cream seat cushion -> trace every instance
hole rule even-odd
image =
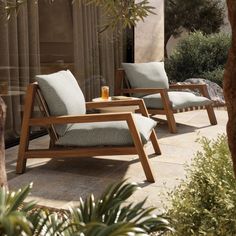
[[[170,91],[169,93],[168,91],[169,98],[173,109],[181,109],[194,106],[204,106],[209,105],[213,102],[211,100],[205,97],[193,95],[195,94],[188,92],[182,92]],[[147,108],[159,109],[163,109],[163,105],[160,94],[152,94],[142,97],[144,101]]]
[[[119,121],[114,122],[108,121],[110,122],[99,122],[89,123],[73,124],[67,131],[56,143],[57,145],[74,146],[83,146],[81,147],[90,146],[124,146],[133,145],[132,138],[126,121]],[[144,144],[148,142],[152,129],[156,126],[156,122],[149,118],[142,116],[138,114],[132,114],[138,130],[140,134],[142,141]]]

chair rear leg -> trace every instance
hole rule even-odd
[[[164,90],[160,93],[162,101],[164,110],[165,112],[168,124],[169,130],[172,133],[177,133],[177,129],[175,120],[174,115],[170,102],[167,90]]]
[[[161,155],[161,151],[159,146],[157,137],[155,132],[154,129],[151,133],[150,138],[151,141],[154,149],[155,150],[155,154],[160,155]]]
[[[176,122],[174,116],[174,114],[172,110],[168,110],[167,112],[166,110],[166,116],[168,124],[169,131],[172,133],[177,133],[177,129]]]
[[[136,127],[133,119],[131,115],[129,119],[127,121],[131,135],[133,139],[136,150],[143,168],[146,178],[148,182],[154,183],[155,181],[151,168],[149,164],[148,157],[145,152],[141,139]]]
[[[208,115],[211,125],[217,125],[217,120],[215,114],[214,109],[212,105],[208,105],[210,106],[206,106],[206,108]]]

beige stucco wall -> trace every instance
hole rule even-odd
[[[144,22],[139,22],[135,29],[134,38],[135,50],[134,54],[135,62],[140,62],[159,61],[163,59],[164,55],[164,0],[149,0],[151,6],[155,7],[154,11],[157,15],[151,14],[146,18]],[[138,0],[135,1],[138,2]]]

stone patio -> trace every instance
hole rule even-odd
[[[185,175],[185,169],[184,164],[191,163],[191,159],[201,146],[195,140],[202,136],[210,138],[214,138],[219,134],[225,133],[225,129],[227,120],[227,112],[222,109],[215,109],[218,125],[214,126],[210,126],[206,111],[202,110],[176,114],[176,118],[178,130],[178,134],[169,134],[166,122],[162,120],[158,124],[156,130],[162,152],[161,156],[150,155],[150,163],[153,171],[156,178],[156,182],[151,184],[145,181],[145,177],[140,163],[137,156],[119,156],[60,159],[55,160],[45,159],[34,159],[28,160],[26,173],[21,175],[16,175],[15,170],[18,146],[6,150],[6,161],[9,186],[11,190],[16,189],[31,182],[35,183],[29,199],[37,200],[38,204],[58,208],[67,208],[72,205],[76,204],[80,197],[84,198],[92,193],[96,196],[100,195],[108,184],[123,179],[127,179],[131,182],[137,182],[140,188],[131,198],[130,201],[139,201],[148,196],[147,205],[156,207],[160,210],[163,209],[163,201],[165,201],[165,193],[174,188]],[[30,142],[38,148],[48,146],[48,137],[44,136]],[[152,147],[148,143],[148,154],[154,153]]]

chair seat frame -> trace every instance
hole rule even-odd
[[[137,154],[142,165],[146,178],[148,182],[156,182],[148,160],[148,157],[145,151],[142,141],[131,112],[89,114],[74,116],[70,115],[62,116],[50,116],[47,106],[37,83],[33,83],[28,86],[25,99],[24,111],[22,125],[16,170],[18,174],[24,173],[26,169],[26,163],[28,158],[60,158],[93,156],[124,155]],[[106,122],[108,121],[126,121],[134,144],[133,146],[120,146],[94,147],[71,147],[55,145],[58,137],[53,125],[79,123],[102,122]],[[50,138],[49,149],[29,149],[29,136],[31,128],[36,126],[47,127]],[[143,116],[150,117],[142,99],[136,99],[134,100],[111,101],[99,102],[86,102],[86,108],[87,110],[105,107],[126,106],[138,106],[140,111]],[[161,153],[156,134],[153,128],[151,132],[150,139],[156,155],[160,155]],[[43,116],[38,118],[33,117],[34,105],[37,96]]]
[[[130,86],[126,79],[125,73],[124,69],[120,68],[116,72],[115,91],[115,95],[124,95],[139,94],[137,93],[144,94],[152,94],[159,93],[163,104],[163,109],[157,109],[147,108],[149,114],[154,115],[160,114],[162,115],[166,115],[169,131],[172,133],[177,133],[177,127],[175,119],[174,114],[175,113],[179,112],[179,110],[175,109],[171,106],[171,103],[169,98],[168,91],[175,90],[184,90],[188,89],[193,91],[198,90],[201,95],[209,99],[210,99],[206,84],[170,84],[169,89],[155,88],[130,88]],[[211,125],[216,125],[217,123],[216,117],[214,111],[213,106],[212,104],[200,107],[201,109],[206,109]],[[188,107],[188,110],[193,110],[196,108],[198,109],[199,107]]]

